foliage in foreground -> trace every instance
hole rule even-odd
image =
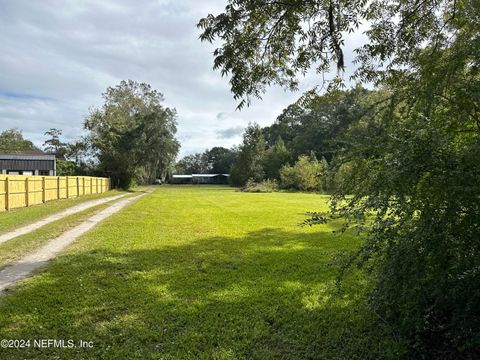
[[[202,40],[221,43],[214,53],[214,67],[231,76],[231,89],[240,107],[250,103],[252,97],[261,97],[267,86],[277,84],[293,90],[298,87],[299,77],[313,67],[318,73],[325,74],[333,63],[341,70],[346,66],[342,49],[345,34],[358,30],[359,23],[367,23],[366,42],[355,50],[355,79],[376,84],[380,101],[371,103],[374,112],[358,118],[351,126],[350,138],[340,161],[349,165],[343,171],[346,176],[333,204],[333,214],[344,217],[361,227],[371,220],[365,228],[369,237],[358,258],[359,264],[370,270],[372,283],[371,306],[383,320],[395,327],[408,346],[410,356],[428,358],[478,358],[480,354],[480,293],[477,288],[480,281],[480,171],[478,158],[480,153],[480,8],[478,0],[459,0],[419,1],[415,0],[331,1],[296,1],[230,0],[223,14],[207,16],[199,22]],[[337,77],[328,85],[337,86],[342,83]],[[313,89],[304,99],[317,92]]]
[[[472,358],[480,356],[480,295],[478,288],[480,281],[480,165],[478,161],[480,150],[480,119],[477,100],[480,81],[478,70],[469,66],[472,61],[478,64],[480,47],[473,48],[462,41],[472,33],[463,35],[448,48],[430,48],[424,51],[415,64],[414,80],[402,78],[402,83],[395,85],[392,95],[378,110],[377,118],[361,121],[351,130],[356,152],[347,152],[345,156],[352,165],[352,176],[335,199],[333,209],[337,214],[364,222],[370,213],[375,215],[368,239],[358,257],[359,263],[374,271],[375,288],[371,299],[372,305],[383,318],[396,326],[401,334],[405,335],[413,352],[449,358]],[[439,62],[430,64],[431,53]],[[355,195],[349,199],[345,197],[348,192]]]

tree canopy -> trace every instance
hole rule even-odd
[[[229,0],[224,12],[217,15],[210,14],[199,21],[198,26],[202,31],[201,40],[221,45],[214,52],[214,68],[220,70],[223,75],[230,75],[231,90],[235,98],[240,100],[239,108],[249,104],[253,98],[260,98],[269,85],[276,84],[291,90],[297,90],[301,76],[311,69],[324,76],[335,67],[340,71],[334,79],[327,79],[328,86],[342,83],[341,72],[347,63],[343,50],[347,34],[358,31],[361,25],[366,26],[367,43],[354,48],[355,59],[348,59],[357,65],[354,78],[358,80],[379,83],[410,66],[412,61],[427,44],[448,45],[461,28],[474,30],[478,23],[478,2],[474,0],[430,0],[426,1],[412,0],[289,0],[281,1],[259,0]],[[324,81],[320,81],[314,92],[325,85]]]
[[[313,150],[317,156],[325,158],[330,162],[338,151],[345,146],[345,134],[350,125],[369,111],[368,99],[373,96],[377,96],[373,92],[358,86],[350,90],[344,91],[338,90],[313,98],[308,106],[301,106],[296,103],[289,106],[279,115],[274,123],[263,130],[268,145],[273,145],[280,136],[291,153],[291,160],[295,160],[301,155],[308,155]]]
[[[0,152],[13,152],[36,151],[40,150],[34,145],[32,141],[24,138],[22,132],[19,130],[14,128],[3,131],[0,135]]]
[[[235,149],[229,149],[222,147],[215,147],[206,150],[202,153],[197,153],[185,156],[176,163],[175,170],[177,174],[197,174],[202,173],[225,174],[229,173],[236,154]]]
[[[115,87],[109,87],[103,95],[104,105],[98,109],[94,109],[85,120],[85,127],[89,132],[87,139],[99,162],[99,169],[113,178],[113,184],[127,188],[136,175],[151,181],[157,177],[164,178],[171,169],[179,148],[179,142],[175,139],[176,127],[176,110],[161,106],[164,96],[147,84],[130,81],[123,81]]]
[[[248,180],[259,181],[263,180],[265,176],[264,163],[266,148],[266,144],[261,127],[257,124],[249,124],[243,135],[243,141],[239,148],[238,154],[232,166],[230,174],[230,181],[233,186],[242,186],[246,184]]]
[[[60,137],[62,134],[62,130],[54,128],[51,128],[43,134],[48,137],[43,144],[44,151],[54,154],[60,157],[64,156],[66,152],[66,148],[67,144],[65,142],[61,141]]]

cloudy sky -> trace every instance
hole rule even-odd
[[[167,106],[176,107],[178,114],[178,137],[182,145],[180,156],[215,146],[229,146],[239,143],[243,129],[251,120],[263,125],[272,123],[281,110],[297,99],[299,94],[286,92],[277,88],[271,89],[262,101],[255,102],[250,108],[238,111],[229,91],[228,80],[212,70],[213,47],[198,40],[199,30],[195,27],[198,20],[209,13],[219,14],[225,5],[225,0],[108,0],[41,0],[0,0],[0,131],[14,127],[21,129],[25,136],[40,146],[43,142],[43,133],[51,127],[63,129],[66,140],[77,138],[82,134],[82,123],[90,108],[102,104],[101,93],[109,86],[117,85],[123,78],[146,82],[164,94]],[[315,77],[304,80],[303,87],[308,88],[314,84]]]

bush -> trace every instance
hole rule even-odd
[[[62,160],[60,159],[56,161],[56,172],[57,176],[71,176],[78,175],[76,165],[72,161]]]
[[[327,162],[323,159],[319,162],[313,155],[309,156],[302,155],[298,159],[294,166],[285,165],[280,171],[281,185],[282,188],[299,190],[302,191],[323,191],[328,190],[328,179],[329,175]]]
[[[241,191],[246,192],[264,193],[268,193],[278,191],[278,185],[276,181],[270,179],[264,180],[260,182],[256,182],[252,179],[248,179],[246,186],[241,189]]]

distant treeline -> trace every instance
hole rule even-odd
[[[329,191],[334,189],[337,184],[343,181],[344,175],[350,166],[343,155],[351,142],[361,119],[372,114],[374,103],[386,95],[380,92],[367,90],[360,86],[346,91],[333,91],[318,97],[306,107],[296,103],[289,106],[280,114],[272,125],[262,128],[255,123],[249,124],[243,135],[243,142],[238,146],[231,148],[215,147],[204,152],[186,156],[176,163],[176,173],[229,173],[232,186],[244,186],[248,181],[259,182],[266,180],[274,180],[284,188],[306,191]]]

